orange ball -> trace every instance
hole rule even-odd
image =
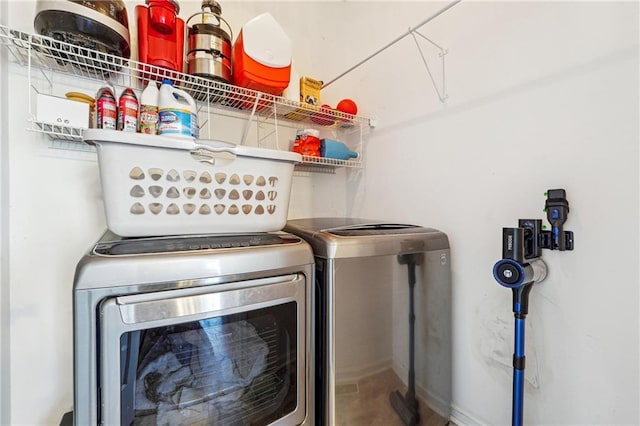
[[[337,104],[336,108],[337,110],[348,114],[355,115],[357,114],[358,109],[357,105],[353,100],[349,99],[343,99]]]

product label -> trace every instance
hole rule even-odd
[[[120,107],[118,112],[119,124],[119,130],[130,132],[137,132],[137,126],[138,104],[135,100],[125,100],[124,102],[120,101]]]
[[[318,80],[312,79],[308,77],[301,77],[300,80],[300,102],[317,106],[320,106],[320,95],[323,84],[323,82]]]
[[[97,126],[98,128],[109,129],[115,130],[117,123],[117,110],[115,100],[107,98],[105,99],[98,99],[97,104],[97,113],[98,119]]]
[[[163,109],[165,108],[159,110],[159,114],[158,133],[161,135],[179,135],[181,136],[196,137],[192,130],[192,116],[191,112],[187,110],[171,108],[172,109]]]
[[[140,110],[140,132],[142,133],[156,135],[158,132],[158,108],[155,106],[145,105],[141,105]]]

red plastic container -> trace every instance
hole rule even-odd
[[[298,153],[302,155],[320,157],[321,155],[321,141],[319,138],[319,132],[314,130],[299,130],[296,135],[296,137],[291,151]]]
[[[289,84],[291,71],[291,63],[292,49],[290,40],[276,21],[268,12],[254,18],[243,26],[233,46],[232,52],[233,84],[246,88],[280,96]]]
[[[146,0],[146,6],[140,5],[134,7],[137,21],[138,41],[138,61],[173,71],[182,72],[184,61],[184,21],[177,16],[179,12],[179,4],[173,0]]]

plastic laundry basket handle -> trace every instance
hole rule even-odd
[[[209,140],[208,141],[202,140],[197,140],[199,141],[194,143],[194,149],[202,149],[214,152],[227,152],[237,156],[238,146],[232,143],[219,141]]]
[[[234,161],[238,154],[238,149],[236,145],[230,143],[217,141],[211,141],[211,143],[197,143],[194,145],[194,149],[190,150],[190,154],[199,161],[203,163],[207,163],[212,165],[216,165],[218,160],[223,160],[227,163]],[[221,154],[228,154],[230,155],[221,156]]]

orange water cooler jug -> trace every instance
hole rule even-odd
[[[279,96],[289,84],[291,68],[292,48],[291,41],[277,22],[269,13],[265,13],[252,19],[243,26],[233,46],[232,53],[232,75],[234,85]]]
[[[137,21],[138,41],[138,53],[140,62],[173,71],[182,72],[184,61],[184,21],[177,16],[180,8],[178,2],[174,0],[146,0],[146,5],[136,5],[135,12]]]

